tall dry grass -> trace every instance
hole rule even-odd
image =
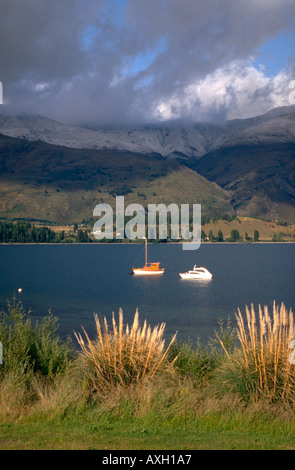
[[[273,301],[272,314],[266,305],[262,308],[259,304],[259,311],[257,319],[253,303],[250,308],[246,306],[246,316],[245,320],[239,308],[236,315],[237,323],[237,333],[241,348],[231,355],[227,353],[228,361],[224,366],[222,374],[225,379],[224,384],[229,385],[245,398],[256,400],[263,397],[272,401],[285,400],[295,402],[295,366],[290,359],[290,344],[294,337],[294,321],[292,309],[288,310],[283,303],[279,306]]]
[[[168,370],[172,373],[173,362],[169,362],[167,359],[168,352],[176,337],[176,333],[165,350],[165,341],[163,338],[165,327],[165,322],[153,328],[144,321],[143,328],[140,327],[138,310],[136,310],[133,323],[130,329],[128,324],[124,330],[123,317],[123,312],[121,308],[119,311],[119,322],[117,325],[114,315],[112,317],[112,328],[109,328],[106,318],[101,323],[97,315],[94,315],[97,336],[95,340],[90,339],[84,328],[85,342],[80,333],[75,335],[81,348],[80,356],[78,360],[79,369],[82,370],[83,378],[83,382],[86,388],[91,391],[104,391],[115,385],[129,385],[132,383],[137,383],[145,377],[152,377],[161,370]]]

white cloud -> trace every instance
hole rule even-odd
[[[265,112],[275,107],[288,105],[288,84],[290,80],[289,72],[283,71],[271,78],[267,76],[262,68],[258,69],[253,66],[250,61],[233,61],[230,65],[218,69],[201,80],[196,80],[182,90],[178,90],[167,99],[155,104],[154,117],[163,120],[190,117],[196,120],[209,120],[214,116],[230,119],[252,117]]]

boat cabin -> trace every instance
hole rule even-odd
[[[160,268],[160,262],[149,262],[147,263],[146,263],[143,269],[148,270],[159,270]]]

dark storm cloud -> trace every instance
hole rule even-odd
[[[43,114],[67,121],[89,123],[114,123],[156,118],[159,104],[170,100],[174,95],[176,104],[169,107],[177,106],[179,116],[192,114],[192,118],[197,118],[201,100],[196,95],[191,106],[178,104],[187,97],[187,88],[194,82],[205,79],[217,70],[233,62],[246,60],[250,55],[255,56],[261,44],[269,38],[293,25],[295,17],[295,3],[290,0],[124,0],[2,0],[0,14],[0,79],[4,86],[4,98],[11,109]],[[269,83],[264,91],[269,94]]]

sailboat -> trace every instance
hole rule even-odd
[[[140,268],[132,268],[132,273],[136,275],[153,275],[164,274],[165,270],[164,268],[160,268],[160,262],[147,262],[147,239],[145,236],[145,263],[144,267]]]

